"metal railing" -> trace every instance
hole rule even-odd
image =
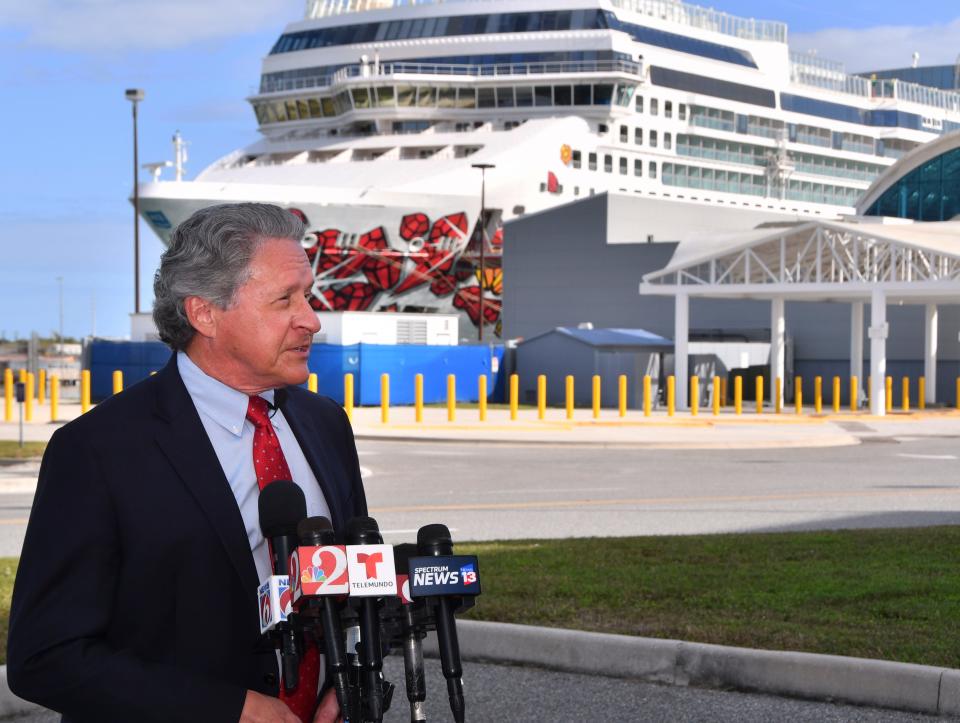
[[[610,0],[614,7],[639,14],[663,19],[683,25],[712,31],[738,38],[785,43],[787,39],[787,25],[781,22],[744,18],[707,8],[671,0]],[[308,20],[353,13],[421,5],[436,5],[465,0],[307,0],[305,16]]]
[[[589,73],[624,73],[637,76],[642,75],[642,64],[624,60],[596,60],[592,61],[556,61],[525,63],[504,63],[477,65],[466,64],[414,63],[405,62],[353,65],[342,68],[335,72],[295,78],[271,80],[266,78],[262,80],[259,92],[266,93],[311,88],[324,88],[337,85],[349,80],[359,78],[383,78],[396,75],[447,76],[474,78]]]

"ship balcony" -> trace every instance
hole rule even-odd
[[[249,98],[261,127],[296,121],[323,125],[327,122],[388,117],[436,118],[447,115],[473,117],[499,113],[535,114],[538,110],[553,112],[556,106],[577,106],[577,113],[590,114],[591,109],[605,115],[618,108],[628,113],[637,87],[645,82],[643,63],[621,60],[582,61],[476,65],[397,63],[371,63],[345,67],[332,74],[271,85]]]

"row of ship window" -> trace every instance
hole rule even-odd
[[[662,168],[662,183],[666,185],[756,196],[775,195],[778,189],[769,189],[767,178],[763,175],[727,171],[673,163],[663,163]],[[782,192],[785,199],[814,203],[853,206],[861,193],[858,189],[806,181],[789,180]]]
[[[574,106],[612,106],[629,107],[635,88],[632,84],[593,84],[491,87],[448,87],[401,85],[394,86],[360,87],[342,91],[334,95],[285,100],[254,102],[254,110],[259,124],[333,117],[339,116],[354,109],[362,110],[374,108],[440,108],[457,109]]]

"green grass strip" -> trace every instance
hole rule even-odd
[[[0,459],[22,459],[40,457],[42,455],[47,443],[35,441],[25,441],[22,448],[17,440],[0,440]]]
[[[960,526],[932,528],[763,534],[516,541],[457,545],[458,553],[479,555],[483,592],[470,618],[766,649],[803,651],[881,659],[960,668],[960,566],[955,551],[960,543]]]

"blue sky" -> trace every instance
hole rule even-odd
[[[244,99],[257,83],[260,61],[287,22],[301,17],[304,0],[0,0],[0,128],[4,142],[0,179],[0,335],[48,333],[58,328],[58,276],[63,276],[65,334],[80,336],[96,331],[98,335],[123,336],[129,332],[128,315],[133,309],[132,209],[128,201],[132,174],[130,105],[124,98],[125,87],[143,87],[147,97],[140,107],[140,163],[172,159],[170,138],[177,128],[189,142],[188,179],[217,158],[257,138],[254,117]],[[920,50],[922,65],[953,63],[960,48],[960,5],[954,0],[844,0],[714,0],[707,4],[731,14],[787,21],[792,45],[799,50],[817,49],[821,56],[845,61],[849,70],[909,65],[911,52]],[[147,227],[141,227],[141,307],[150,309],[152,276],[163,246]]]

